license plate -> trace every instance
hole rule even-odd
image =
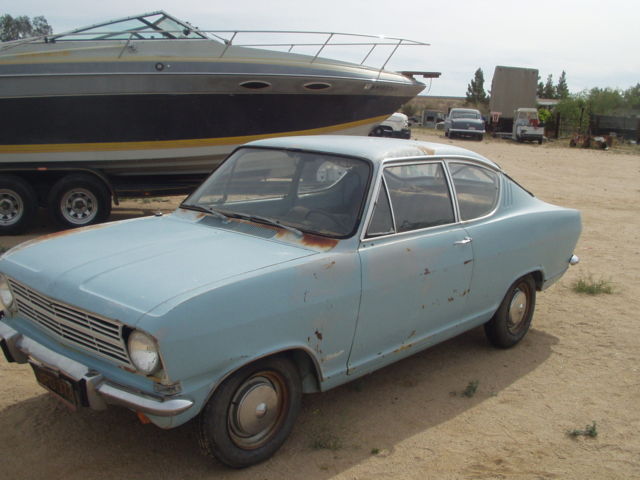
[[[475,127],[473,126],[469,126],[469,130],[475,130]]]
[[[36,364],[31,363],[37,382],[70,408],[75,411],[79,405],[77,384],[72,380],[65,377],[60,373],[46,369]]]

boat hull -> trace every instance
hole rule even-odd
[[[397,73],[323,59],[312,62],[307,56],[233,47],[222,57],[224,46],[215,43],[189,40],[174,42],[138,42],[133,46],[123,42],[74,42],[23,46],[10,50],[10,55],[0,56],[0,168],[39,168],[41,164],[98,169],[109,175],[151,175],[206,174],[238,145],[255,139],[300,134],[368,134],[373,127],[421,91],[423,84]]]

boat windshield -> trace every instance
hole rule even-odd
[[[163,12],[154,12],[138,16],[125,18],[78,29],[70,32],[52,37],[53,41],[102,40],[153,39],[204,39],[208,38],[189,25],[174,18]]]
[[[245,147],[238,150],[228,159],[183,203],[181,207],[210,213],[224,223],[224,217],[239,218],[260,223],[278,224],[290,229],[333,237],[343,238],[353,235],[357,227],[371,171],[370,164],[363,160],[318,153]]]

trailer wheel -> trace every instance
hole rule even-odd
[[[52,188],[49,194],[48,205],[50,216],[56,223],[65,228],[85,226],[105,221],[111,213],[111,196],[105,185],[98,178],[85,174],[70,174],[59,180]]]
[[[11,175],[2,175],[0,178],[0,234],[19,234],[26,230],[34,220],[37,209],[37,197],[33,188],[25,181],[19,177]]]

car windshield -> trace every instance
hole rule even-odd
[[[210,212],[224,221],[220,214],[230,217],[243,218],[263,223],[275,223],[307,232],[334,237],[346,237],[352,235],[357,227],[371,171],[370,163],[362,160],[320,153],[245,147],[234,152],[181,206]]]
[[[474,119],[478,119],[480,118],[480,114],[478,112],[474,111],[454,111],[452,115],[453,118],[461,118]]]

